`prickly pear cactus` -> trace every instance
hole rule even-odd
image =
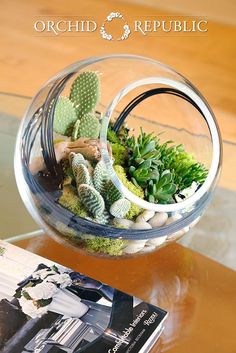
[[[100,129],[100,123],[96,116],[92,113],[87,113],[89,114],[85,114],[81,119],[77,130],[77,137],[76,134],[73,130],[73,139],[78,139],[76,138],[84,137],[89,138],[96,139],[99,137]]]
[[[62,135],[70,136],[75,122],[76,122],[77,118],[76,112],[72,102],[70,101],[68,97],[66,97],[60,96],[57,101],[55,108],[54,117],[53,130],[57,133],[58,133]]]
[[[114,217],[119,218],[124,218],[126,214],[127,214],[130,209],[131,205],[131,202],[128,200],[124,198],[122,198],[113,203],[111,207],[110,208],[110,212]]]
[[[109,179],[110,179],[103,161],[102,160],[98,162],[94,170],[93,179],[93,181],[95,188],[100,194],[105,195],[106,191],[106,185]]]
[[[85,184],[81,184],[78,188],[78,194],[80,198],[80,200],[84,206],[95,218],[102,215],[105,209],[105,205],[103,197],[100,194],[93,186]]]
[[[109,204],[110,205],[111,205],[116,201],[122,198],[123,196],[121,192],[117,189],[111,180],[109,180],[106,184],[106,198]]]
[[[86,166],[83,164],[78,164],[76,168],[76,180],[77,188],[82,184],[86,184],[91,185],[92,181],[88,170]]]
[[[70,99],[74,104],[79,119],[85,114],[93,111],[95,108],[99,99],[100,93],[100,85],[98,73],[93,71],[87,71],[81,73],[75,80],[71,86]]]

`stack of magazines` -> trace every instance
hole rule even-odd
[[[149,352],[161,334],[164,328],[163,324],[167,316],[167,312],[163,310],[80,273],[64,267],[58,264],[26,251],[0,240],[0,353],[61,353],[65,352],[72,353],[128,353]]]

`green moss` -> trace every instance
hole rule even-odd
[[[115,165],[119,165],[124,166],[126,164],[127,158],[127,151],[126,147],[118,143],[111,143],[112,153],[114,159],[114,163]]]
[[[63,192],[61,196],[58,201],[58,203],[72,212],[76,215],[84,218],[87,217],[88,217],[88,213],[82,204],[78,196],[77,196],[75,188],[70,185],[65,185],[63,188]]]
[[[125,170],[122,166],[118,165],[115,165],[114,167],[114,171],[115,169],[117,175],[126,188],[134,194],[139,197],[143,199],[144,197],[144,192],[142,188],[133,184],[132,182],[127,179],[127,176]],[[132,219],[140,214],[142,210],[139,206],[133,203],[131,203],[131,205],[130,209],[125,218],[132,220]]]
[[[118,256],[122,255],[123,249],[127,242],[126,240],[103,238],[90,236],[90,238],[85,239],[85,245],[87,250],[91,252],[96,253],[104,254],[112,256]]]
[[[112,130],[110,126],[107,131],[107,138],[110,143],[120,143],[120,140],[115,131]]]

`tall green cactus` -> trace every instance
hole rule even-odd
[[[57,101],[55,108],[54,116],[53,129],[56,133],[58,133],[62,135],[69,136],[71,135],[74,124],[76,122],[77,118],[76,112],[72,102],[70,101],[68,97],[66,97],[60,96]]]
[[[98,73],[93,71],[86,71],[79,74],[72,84],[70,94],[70,99],[74,104],[77,114],[78,118],[81,118],[85,114],[94,111],[99,99],[100,93],[100,85]]]

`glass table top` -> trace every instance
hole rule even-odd
[[[235,178],[230,169],[232,164],[236,165],[236,143],[229,141],[223,141],[224,151],[224,158],[222,175],[212,203],[198,225],[187,234],[184,238],[180,240],[181,244],[203,254],[232,269],[236,269],[236,239],[235,235],[236,225],[236,217],[234,217],[236,206],[236,187]],[[29,103],[31,98],[3,93],[0,93],[0,142],[2,152],[0,156],[0,187],[1,193],[0,212],[1,216],[0,231],[0,238],[13,242],[39,236],[43,233],[28,213],[20,197],[16,186],[13,165],[15,141],[18,128],[22,117]]]

